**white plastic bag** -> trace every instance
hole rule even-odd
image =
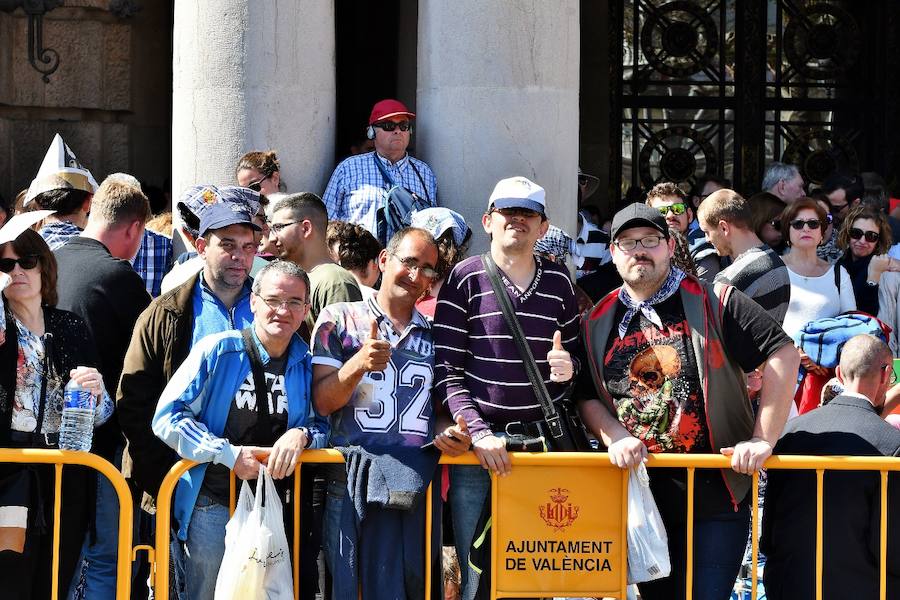
[[[629,584],[649,581],[669,576],[671,568],[667,543],[667,535],[649,485],[649,478],[645,465],[641,463],[630,471],[628,490],[628,524],[627,531],[628,553],[628,574],[627,579]]]
[[[261,464],[255,498],[247,481],[243,483],[234,514],[226,526],[225,551],[216,581],[215,600],[291,600],[293,596],[293,582],[289,549],[283,521],[282,505],[273,480]]]

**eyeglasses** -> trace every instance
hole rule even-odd
[[[36,255],[27,255],[29,256],[24,256],[17,259],[7,258],[0,258],[0,272],[7,273],[12,272],[17,264],[23,269],[28,270],[35,268],[39,261],[39,257]]]
[[[437,271],[433,268],[420,265],[416,259],[412,257],[401,257],[393,253],[389,253],[394,257],[409,271],[414,274],[418,273],[429,279],[434,279],[437,275]]]
[[[256,181],[249,183],[246,187],[254,191],[259,192],[261,191],[261,185],[266,179],[270,178],[272,174],[270,172],[260,179]]]
[[[512,218],[517,217],[526,218],[532,218],[541,216],[541,213],[530,209],[515,207],[510,208],[495,208],[491,209],[490,213],[496,212],[501,214],[505,218]]]
[[[670,205],[660,206],[656,208],[663,217],[667,216],[668,212],[671,210],[672,213],[677,216],[684,214],[686,211],[686,204],[682,202],[680,203],[675,203]]]
[[[300,312],[308,303],[304,301],[294,299],[284,300],[274,297],[264,297],[259,294],[254,292],[254,294],[258,297],[272,310],[279,310],[285,308],[292,312]]]
[[[864,236],[867,242],[872,243],[878,242],[880,238],[880,233],[873,231],[864,231],[858,228],[850,228],[849,233],[850,238],[854,240],[858,240]]]
[[[412,124],[408,121],[395,122],[393,121],[385,121],[383,122],[376,123],[372,126],[382,129],[387,132],[393,132],[397,128],[404,132],[411,130]]]
[[[896,384],[898,380],[897,372],[893,370],[893,365],[887,364],[882,366],[882,370],[889,371],[890,374],[889,383],[892,386]]]
[[[627,239],[617,240],[613,242],[621,251],[629,251],[634,250],[637,246],[639,244],[647,249],[658,247],[664,238],[661,236],[649,236],[639,239]]]
[[[790,220],[790,225],[793,229],[798,231],[802,230],[805,225],[811,230],[816,230],[821,229],[822,222],[818,219],[812,219],[806,220],[796,219],[791,221]]]
[[[280,234],[283,230],[292,225],[299,223],[295,221],[294,222],[274,223],[270,224],[269,227],[270,229],[276,236]]]

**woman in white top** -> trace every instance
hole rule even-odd
[[[856,303],[851,279],[845,269],[836,265],[832,265],[817,256],[817,248],[823,241],[823,232],[827,225],[826,214],[823,208],[810,198],[801,198],[785,208],[782,217],[782,232],[787,234],[787,242],[792,250],[782,258],[788,269],[791,285],[790,303],[783,324],[784,331],[793,338],[808,322],[821,318],[833,317],[845,311],[856,310]],[[809,371],[823,376],[827,370],[815,364],[806,355],[801,353],[801,364]]]

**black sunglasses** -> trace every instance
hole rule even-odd
[[[854,240],[858,240],[864,236],[867,242],[872,243],[879,241],[880,237],[880,233],[873,231],[864,231],[858,228],[851,228],[849,231],[849,237]]]
[[[35,268],[39,261],[39,257],[36,255],[27,255],[29,256],[24,256],[18,259],[6,258],[0,258],[0,272],[8,273],[12,272],[17,264],[23,269],[28,270]]]
[[[808,220],[796,219],[789,222],[792,228],[799,231],[803,229],[804,226],[808,226],[810,230],[816,230],[821,229],[822,222],[818,219],[810,219]]]
[[[267,179],[272,176],[270,172],[260,179],[256,181],[252,182],[247,185],[247,188],[257,192],[261,192],[261,184]]]
[[[382,129],[388,132],[393,132],[397,128],[404,132],[411,130],[412,124],[408,121],[397,122],[391,121],[385,121],[383,122],[375,123],[374,126]]]

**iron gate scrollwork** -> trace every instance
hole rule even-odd
[[[748,195],[758,191],[764,165],[776,159],[798,165],[806,180],[819,183],[833,171],[884,170],[900,159],[900,151],[884,152],[886,116],[899,95],[886,95],[882,76],[893,59],[883,60],[883,48],[874,42],[894,33],[874,34],[873,29],[898,21],[900,3],[883,0],[862,3],[836,0],[619,0],[610,13],[618,47],[609,54],[621,61],[611,105],[620,117],[611,121],[610,153],[613,163],[611,188],[624,193],[630,188],[645,189],[664,179],[688,185],[706,173],[734,179],[736,188]]]

